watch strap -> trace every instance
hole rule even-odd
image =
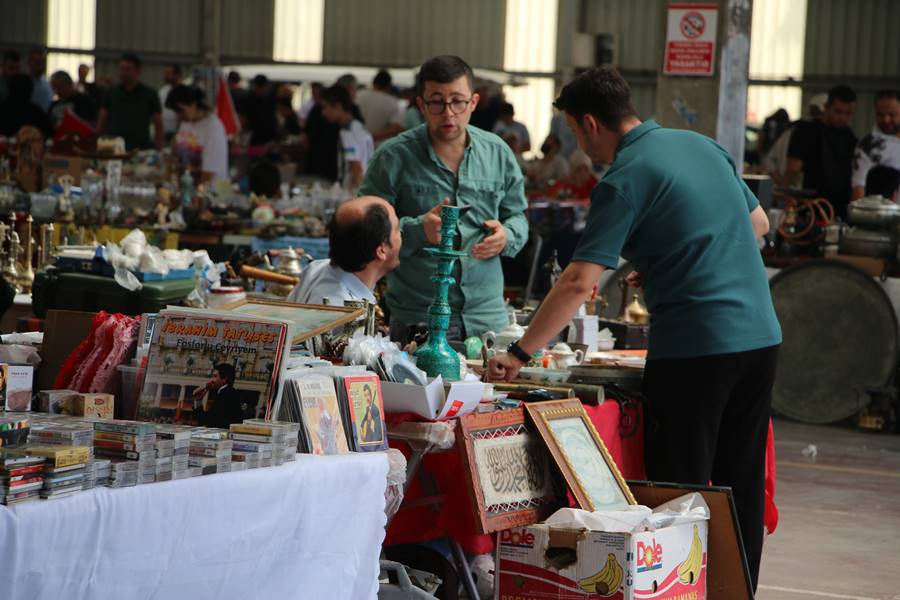
[[[531,355],[522,349],[517,342],[513,342],[508,346],[507,351],[518,359],[518,360],[524,364],[526,364],[532,359]]]

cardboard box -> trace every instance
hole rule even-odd
[[[48,187],[52,183],[57,182],[62,175],[72,175],[74,179],[74,185],[80,185],[80,181],[83,167],[82,162],[82,158],[73,156],[55,155],[46,155],[43,160],[42,168],[44,181],[44,185]]]
[[[65,409],[73,402],[73,398],[80,394],[74,390],[62,389],[64,390],[42,390],[38,392],[38,411],[53,414],[62,414]]]
[[[2,379],[3,406],[6,411],[31,411],[34,371],[34,365],[17,365],[0,363],[0,375]]]
[[[706,598],[707,558],[707,521],[699,521],[647,532],[630,534],[554,528],[541,524],[504,531],[498,534],[496,600],[565,600],[609,598],[613,600],[702,600]]]
[[[81,393],[71,397],[68,414],[78,416],[93,417],[105,419],[114,419],[114,397],[112,394],[100,393]]]
[[[390,382],[382,382],[383,401],[386,413],[399,413],[410,412],[430,420],[447,420],[475,411],[484,393],[484,383],[477,381],[461,381],[447,384],[438,376],[425,386]]]

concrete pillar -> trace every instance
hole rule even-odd
[[[664,74],[662,66],[666,55],[660,57],[660,71],[657,79],[656,116],[659,123],[666,127],[689,129],[715,139],[730,152],[740,172],[743,162],[750,31],[752,16],[752,0],[711,0],[705,3],[719,5],[714,67],[712,76],[685,76]],[[660,0],[663,12],[663,37],[665,40],[669,4],[677,3],[669,0]]]

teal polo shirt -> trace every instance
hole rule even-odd
[[[108,90],[102,106],[108,111],[108,119],[104,135],[111,136],[121,136],[125,141],[127,150],[140,149],[149,149],[153,147],[150,132],[153,115],[161,112],[161,105],[157,91],[139,82],[133,90],[129,91],[120,84]]]
[[[453,273],[456,283],[449,288],[449,301],[454,317],[460,316],[469,335],[479,336],[487,330],[498,331],[509,323],[503,296],[504,279],[499,255],[484,261],[471,256],[471,248],[486,236],[480,225],[487,220],[499,220],[505,228],[508,242],[501,256],[516,256],[528,239],[528,223],[524,214],[527,204],[524,192],[524,177],[509,146],[496,135],[471,126],[467,128],[468,138],[464,156],[457,173],[450,170],[433,150],[426,125],[422,124],[382,143],[376,150],[368,166],[358,194],[382,197],[393,205],[400,220],[402,243],[399,267],[388,275],[386,300],[393,316],[407,324],[427,323],[429,306],[433,300],[436,259],[423,249],[428,245],[422,223],[424,214],[447,197],[461,205],[469,204],[473,207],[461,216],[458,226],[457,246],[470,254],[456,261]]]
[[[630,131],[621,139],[609,171],[593,189],[586,227],[572,260],[591,262],[615,269],[621,254],[643,275],[644,294],[651,317],[648,359],[686,358],[747,351],[781,344],[781,330],[775,314],[766,274],[748,214],[758,206],[758,201],[737,173],[730,155],[711,139],[690,131],[662,128],[650,119]]]

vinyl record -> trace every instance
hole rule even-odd
[[[773,408],[777,413],[806,423],[830,423],[854,416],[870,402],[869,390],[890,384],[896,369],[900,347],[897,318],[888,296],[874,279],[859,269],[836,261],[815,260],[787,269],[774,276],[770,283],[775,309],[782,328],[784,341],[780,351],[773,396]]]

